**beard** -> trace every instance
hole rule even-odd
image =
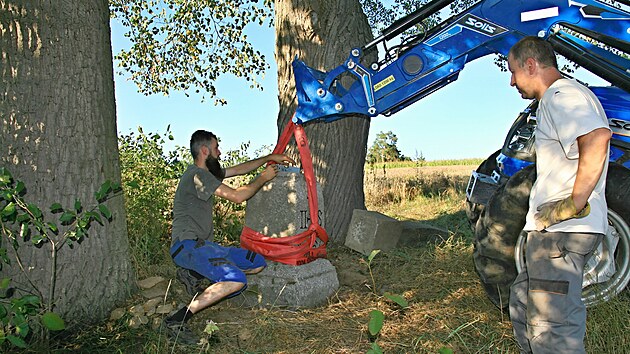
[[[221,166],[220,161],[212,156],[208,156],[205,162],[208,169],[214,176],[221,180],[225,177],[225,173]]]

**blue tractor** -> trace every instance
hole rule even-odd
[[[630,58],[630,0],[620,0],[609,4],[594,0],[481,0],[469,8],[429,29],[423,27],[425,20],[451,4],[454,0],[434,0],[396,22],[371,42],[360,48],[352,49],[346,61],[328,72],[314,70],[296,58],[293,63],[298,101],[293,123],[303,124],[313,121],[329,122],[349,116],[373,117],[393,114],[454,81],[468,62],[490,54],[506,55],[514,43],[526,36],[538,36],[550,42],[556,52],[609,82],[612,86],[591,88],[600,99],[608,115],[610,126],[613,131],[606,195],[609,208],[609,231],[604,241],[585,269],[583,297],[587,305],[608,300],[625,289],[630,280]],[[537,102],[534,101],[519,115],[509,132],[503,147],[482,163],[472,175],[467,187],[467,214],[475,235],[474,263],[482,284],[491,300],[499,307],[506,307],[510,287],[523,260],[521,231],[525,223],[529,192],[535,177],[534,133]],[[367,63],[367,57],[379,59]]]

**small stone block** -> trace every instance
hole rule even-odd
[[[355,209],[352,216],[345,242],[345,246],[361,253],[367,256],[374,250],[388,251],[395,248],[402,232],[402,224],[397,220],[377,212]]]

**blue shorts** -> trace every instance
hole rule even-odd
[[[209,241],[184,240],[174,243],[169,252],[173,258],[174,263],[180,267],[193,270],[202,275],[214,283],[227,281],[238,282],[245,284],[247,283],[246,277],[244,271],[266,266],[266,262],[262,256],[254,252],[242,248],[230,247],[225,247]]]

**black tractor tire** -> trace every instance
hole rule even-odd
[[[482,212],[486,205],[481,204],[473,203],[467,199],[465,209],[467,218],[470,226],[474,232],[476,224]],[[486,175],[490,175],[497,167],[496,157],[500,154],[501,150],[498,150],[481,163],[475,171]]]
[[[630,169],[624,167],[618,164],[610,163],[608,169],[606,189],[606,197],[608,208],[613,210],[627,222],[630,226]]]
[[[515,174],[493,194],[487,206],[483,209],[475,227],[475,233],[473,259],[475,268],[480,278],[481,283],[490,300],[501,309],[508,307],[510,287],[517,275],[514,250],[518,237],[524,226],[529,203],[529,195],[536,176],[535,165],[530,165]]]
[[[602,301],[606,301],[613,297],[625,289],[627,291],[630,280],[630,169],[615,163],[610,163],[608,169],[606,189],[606,197],[608,208],[614,212],[614,214],[609,212],[609,223],[612,227],[614,233],[619,236],[619,241],[614,255],[616,267],[616,271],[612,279],[606,283],[603,287],[592,289],[585,289],[583,296],[587,305],[595,305]]]

